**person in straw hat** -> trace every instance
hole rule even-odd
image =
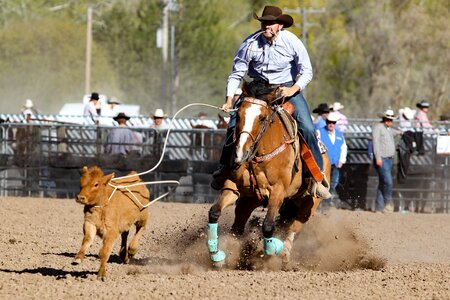
[[[22,108],[21,113],[24,115],[37,115],[38,113],[37,109],[35,108],[32,100],[27,98]]]
[[[168,129],[169,126],[168,125],[165,121],[166,115],[162,109],[158,108],[158,110],[157,108],[152,116],[153,122],[150,126],[150,128],[155,128],[153,129],[161,130]]]
[[[121,154],[125,155],[129,154],[132,150],[136,150],[136,145],[141,144],[142,140],[137,133],[128,128],[126,124],[130,117],[124,113],[120,112],[112,119],[117,122],[118,126],[111,130],[108,134],[105,149],[105,154]]]
[[[330,106],[330,110],[335,113],[336,113],[339,118],[339,120],[337,123],[337,128],[342,132],[344,132],[346,130],[348,123],[347,117],[340,111],[345,107],[339,102],[335,102]]]
[[[336,128],[339,120],[339,116],[337,112],[330,112],[327,116],[325,121],[327,125],[318,130],[320,140],[324,143],[327,149],[327,153],[330,160],[331,166],[331,171],[330,190],[333,196],[337,195],[336,188],[339,183],[340,175],[340,170],[346,162],[347,153],[348,149],[344,136],[340,130]],[[334,206],[339,207],[336,202],[331,198],[323,200],[321,206],[325,207]]]
[[[310,115],[310,109],[301,92],[311,80],[313,76],[312,67],[308,53],[304,45],[296,35],[283,29],[291,27],[295,21],[290,15],[284,14],[280,8],[275,6],[265,6],[260,17],[254,12],[254,18],[260,22],[260,29],[246,38],[239,48],[233,61],[232,71],[228,78],[226,90],[226,97],[222,109],[227,112],[232,108],[234,95],[246,73],[253,80],[269,87],[279,86],[280,96],[285,97],[294,107],[293,115],[296,119],[298,126],[311,150],[316,161],[321,170],[323,170],[322,156]],[[222,166],[213,174],[213,181],[210,185],[215,189],[221,189],[225,181],[231,173],[230,163],[233,150],[233,145],[224,146],[220,162]],[[326,185],[320,181],[311,183],[311,190],[317,190],[317,197],[328,198],[330,194]],[[234,113],[229,125],[227,136],[231,138],[236,121],[236,113]]]
[[[394,207],[392,201],[393,179],[392,175],[393,159],[396,152],[394,137],[396,135],[396,131],[392,128],[393,122],[396,117],[392,109],[388,108],[384,113],[379,116],[383,119],[380,122],[373,126],[372,133],[372,137],[374,160],[374,166],[378,174],[379,182],[376,194],[376,212],[393,212]]]

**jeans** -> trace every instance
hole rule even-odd
[[[314,127],[310,113],[309,107],[306,101],[301,92],[299,92],[290,97],[288,101],[292,103],[294,107],[294,111],[293,116],[297,122],[298,129],[302,134],[306,142],[310,148],[315,159],[320,169],[323,170],[323,161],[321,152],[319,148],[318,142]],[[230,143],[236,123],[236,117],[237,113],[235,111],[231,116],[227,133],[226,143]],[[220,162],[223,166],[224,165],[228,164],[229,160],[228,156],[230,156],[223,152],[230,151],[230,150],[224,148]],[[240,99],[235,103],[234,108],[239,108],[242,98],[238,98]],[[283,86],[292,86],[292,82],[289,82],[282,85]]]
[[[330,188],[330,190],[331,193],[336,193],[336,188],[339,183],[340,175],[340,171],[338,167],[334,165],[332,165],[331,170]]]
[[[382,167],[375,166],[379,178],[379,182],[376,195],[376,211],[382,211],[387,203],[392,202],[393,181],[392,172],[393,162],[393,158],[382,158]]]

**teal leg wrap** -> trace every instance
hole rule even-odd
[[[271,256],[272,255],[277,255],[281,253],[283,251],[284,245],[282,241],[276,238],[264,238],[264,251],[265,255]]]
[[[224,261],[226,256],[224,252],[218,249],[218,224],[216,223],[209,223],[207,229],[207,234],[208,242],[207,240],[208,249],[210,253],[211,260],[215,263],[221,262]]]
[[[208,245],[208,249],[210,253],[214,253],[218,251],[218,224],[216,223],[208,223],[207,232],[207,237],[208,239],[207,243]]]

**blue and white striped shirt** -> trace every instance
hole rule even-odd
[[[249,36],[241,45],[238,50],[233,62],[233,69],[228,78],[227,89],[226,93],[228,97],[233,95],[247,71],[250,77],[263,79],[267,81],[271,84],[280,84],[290,82],[294,82],[303,90],[311,80],[313,76],[312,68],[309,56],[305,47],[298,37],[286,30],[281,30],[275,40],[271,43],[258,31]],[[296,78],[300,74],[299,79]]]

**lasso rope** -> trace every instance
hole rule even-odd
[[[152,168],[146,171],[140,173],[123,176],[122,177],[112,178],[109,184],[114,189],[109,198],[108,201],[112,198],[117,189],[123,189],[127,190],[140,205],[145,208],[163,198],[169,194],[179,185],[179,181],[171,180],[161,181],[141,182],[133,184],[127,185],[115,185],[111,183],[113,181],[115,181],[143,175],[147,174],[154,171],[161,163],[164,157],[168,139],[174,123],[173,121],[177,116],[180,113],[184,110],[192,106],[204,106],[218,109],[224,111],[221,107],[203,103],[192,103],[183,107],[174,114],[169,125],[165,139],[161,156],[159,160],[156,165]],[[153,185],[156,184],[175,184],[175,186],[167,192],[154,199],[147,204],[143,205],[129,188],[130,187],[144,185]],[[237,110],[235,109],[229,109],[230,112]]]

